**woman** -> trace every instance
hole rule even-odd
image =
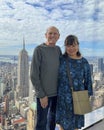
[[[60,125],[60,130],[77,130],[84,126],[84,115],[75,115],[73,111],[73,105],[71,89],[69,82],[67,71],[66,63],[66,59],[68,59],[68,64],[70,68],[70,72],[73,83],[73,89],[76,90],[82,90],[87,89],[89,93],[89,97],[90,96],[92,95],[92,85],[90,67],[88,61],[83,57],[82,57],[80,52],[79,49],[79,43],[77,37],[73,35],[70,35],[66,37],[65,42],[65,54],[61,57],[60,62],[59,74],[58,87],[57,107],[56,112],[56,123]]]

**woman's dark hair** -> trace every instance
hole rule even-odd
[[[79,43],[78,38],[74,35],[68,35],[65,40],[64,43],[65,46],[70,45],[72,45],[76,43],[79,45]],[[76,55],[79,57],[81,56],[81,54],[79,50],[78,51]],[[64,55],[67,56],[68,56],[67,51],[66,53],[66,49]]]

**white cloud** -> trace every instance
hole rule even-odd
[[[18,0],[2,0],[0,3],[0,46],[19,45],[21,45],[23,36],[25,36],[27,45],[28,44],[32,44],[30,43],[39,44],[45,41],[44,34],[47,27],[53,25],[59,28],[61,36],[60,37],[59,44],[63,44],[59,46],[63,46],[64,38],[65,40],[66,35],[70,34],[74,34],[78,36],[81,41],[94,41],[92,40],[99,41],[104,41],[104,8],[103,10],[104,1],[98,0],[100,1],[96,3],[96,1],[94,0],[89,0],[91,1],[85,0],[80,0],[82,1],[74,0],[51,0],[53,1],[47,0]]]

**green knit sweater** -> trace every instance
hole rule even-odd
[[[38,46],[37,46],[34,51],[31,65],[31,69],[30,74],[31,80],[36,92],[38,98],[41,98],[46,96],[50,97],[58,95],[57,94],[57,84],[58,74],[59,62],[59,58],[61,54],[61,51],[59,47],[58,46],[52,47],[45,45],[47,44],[42,44]]]

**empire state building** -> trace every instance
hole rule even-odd
[[[18,73],[18,77],[16,91],[16,98],[21,98],[30,96],[29,95],[29,60],[27,51],[25,49],[25,42],[23,38],[23,49],[20,51],[18,59],[18,71],[17,69]]]

